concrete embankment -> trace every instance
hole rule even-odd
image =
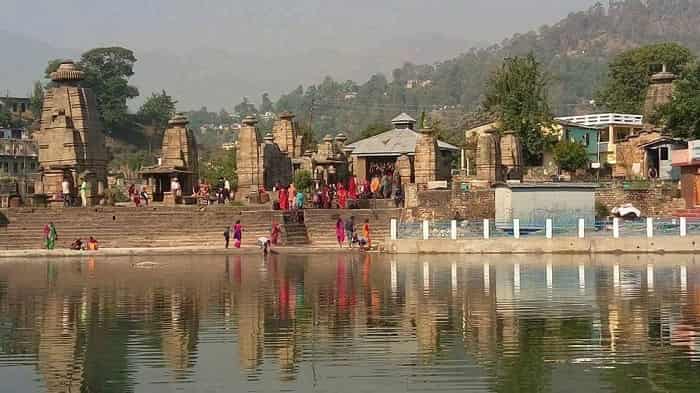
[[[385,252],[400,254],[599,254],[611,254],[676,253],[691,254],[700,251],[700,236],[676,237],[664,237],[646,238],[642,237],[616,238],[593,237],[581,239],[577,238],[557,238],[553,239],[525,238],[518,239],[510,238],[455,240],[422,240],[410,239],[388,240],[385,246]]]

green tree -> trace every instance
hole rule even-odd
[[[43,103],[44,93],[44,89],[42,84],[37,80],[34,84],[33,91],[32,95],[30,99],[30,108],[35,119],[39,119],[41,115]]]
[[[242,102],[235,106],[234,110],[237,114],[241,116],[254,115],[258,113],[258,112],[254,104],[250,103],[247,97],[243,97]]]
[[[210,184],[216,184],[219,178],[224,178],[229,180],[233,189],[237,188],[236,159],[236,154],[235,150],[227,150],[219,149],[213,153],[201,168],[202,170],[201,176]]]
[[[269,95],[266,91],[262,96],[262,102],[260,107],[260,111],[261,113],[274,112],[274,107],[272,102],[269,97]]]
[[[294,184],[297,189],[306,192],[310,191],[313,183],[313,180],[311,172],[307,170],[298,170],[294,175]]]
[[[139,95],[138,89],[128,84],[128,79],[134,74],[133,67],[137,60],[132,51],[121,47],[94,48],[82,55],[78,64],[85,73],[84,86],[92,89],[96,97],[99,111],[103,124],[108,131],[123,131],[128,125],[130,120],[127,111],[127,101]]]
[[[674,136],[691,139],[695,139],[700,138],[700,93],[700,65],[696,62],[686,68],[682,73],[680,77],[675,83],[675,89],[673,97],[670,103],[661,107],[658,112],[661,123],[665,124],[666,128],[672,132]]]
[[[570,141],[562,141],[555,145],[553,150],[554,156],[554,160],[560,169],[571,172],[585,168],[588,162],[588,155],[585,147],[581,143]]]
[[[548,146],[548,138],[542,133],[542,127],[551,121],[550,109],[548,104],[547,91],[548,77],[536,60],[533,53],[523,57],[506,58],[502,65],[487,82],[487,90],[484,102],[485,109],[497,115],[503,123],[504,130],[514,130],[521,140],[523,145],[524,160],[527,165],[538,165],[541,161],[543,152]]]
[[[684,65],[692,61],[694,57],[690,50],[676,43],[659,43],[629,50],[622,53],[613,59],[609,66],[607,79],[596,96],[596,101],[599,106],[605,107],[608,111],[627,113],[641,113],[649,82],[649,76],[654,66],[666,64],[670,72],[679,73]]]
[[[167,94],[165,90],[160,93],[153,93],[141,106],[137,113],[137,115],[142,122],[155,128],[159,133],[165,130],[170,119],[174,114],[177,101],[173,100],[171,96]]]
[[[4,110],[0,106],[0,127],[11,127],[12,125],[12,118],[10,113]]]

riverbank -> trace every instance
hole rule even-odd
[[[566,237],[549,239],[545,238],[504,238],[456,240],[442,239],[434,239],[424,240],[410,239],[388,240],[385,245],[386,252],[397,254],[663,254],[667,253],[684,254],[692,254],[700,251],[700,236],[660,236],[651,238],[639,237],[614,238],[610,237],[596,237],[580,238]]]
[[[160,256],[183,255],[262,255],[261,249],[257,247],[244,247],[239,249],[231,248],[227,249],[211,247],[159,247],[157,248],[103,248],[96,251],[79,251],[67,249],[56,249],[52,250],[42,249],[0,250],[0,258],[55,257],[65,258],[78,257],[121,256]],[[276,247],[272,252],[282,255],[318,255],[360,253],[357,248],[352,249],[300,247]]]

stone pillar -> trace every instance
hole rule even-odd
[[[503,174],[506,180],[522,180],[522,166],[523,156],[521,143],[514,131],[506,131],[500,139],[500,161],[502,168]]]
[[[284,111],[279,116],[279,120],[276,121],[273,126],[272,133],[274,140],[282,151],[287,153],[290,158],[297,158],[301,156],[301,139],[298,135],[294,121],[294,114]]]
[[[426,128],[420,130],[421,134],[417,142],[415,150],[414,167],[414,173],[415,183],[420,186],[427,185],[428,182],[436,180],[438,167],[438,149],[437,140],[433,134],[432,129]]]
[[[479,136],[477,149],[476,152],[476,161],[477,179],[486,182],[492,183],[498,180],[498,176],[500,164],[499,149],[500,148],[497,135],[495,134],[495,130],[488,130]]]
[[[237,163],[238,186],[237,197],[239,200],[247,196],[252,192],[255,192],[262,180],[260,177],[262,159],[260,151],[260,144],[256,127],[257,121],[253,116],[247,116],[243,121],[243,127],[240,129],[238,142]]]
[[[402,185],[405,185],[411,183],[411,165],[410,158],[405,154],[403,154],[396,159],[395,169],[400,177],[400,181]]]

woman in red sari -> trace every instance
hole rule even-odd
[[[330,197],[330,190],[328,186],[324,185],[321,197],[322,204],[324,209],[329,209],[331,204]]]
[[[342,184],[339,185],[338,194],[338,200],[339,208],[342,209],[346,209],[347,203],[347,192]]]
[[[353,175],[349,178],[348,185],[348,197],[351,199],[357,199],[357,186],[356,179]]]
[[[288,193],[286,188],[282,186],[279,192],[279,199],[280,209],[284,211],[288,210],[289,205],[288,198]]]

